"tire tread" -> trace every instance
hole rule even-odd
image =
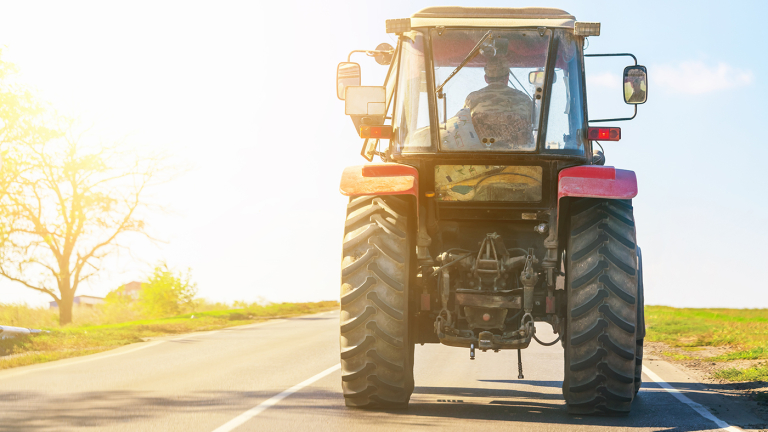
[[[575,414],[628,414],[635,394],[636,376],[636,351],[635,347],[637,294],[637,278],[635,226],[631,201],[583,198],[572,200],[570,207],[570,235],[566,252],[566,286],[568,302],[565,376],[563,390],[569,412]]]
[[[397,408],[407,406],[413,387],[413,348],[408,339],[407,304],[407,283],[410,256],[409,238],[408,202],[402,198],[389,196],[352,197],[348,205],[342,256],[342,286],[341,299],[342,321],[340,325],[341,346],[342,388],[347,406],[361,408]]]

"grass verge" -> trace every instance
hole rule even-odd
[[[147,338],[200,331],[205,331],[253,323],[273,318],[282,318],[326,311],[338,308],[338,302],[332,301],[310,303],[284,303],[230,310],[210,311],[167,318],[135,321],[117,324],[87,325],[48,328],[49,333],[28,337],[0,340],[0,370],[95,353],[142,341]]]
[[[728,352],[716,356],[702,357],[708,361],[721,362],[768,359],[768,309],[701,309],[677,308],[662,306],[645,306],[647,334],[646,341],[662,342],[668,346],[678,348],[693,354],[705,347],[724,347]],[[745,368],[725,368],[713,373],[713,377],[730,381],[768,381],[768,362]],[[700,358],[671,352],[662,352],[662,354],[676,360],[692,360]]]
[[[742,369],[732,368],[724,369],[713,374],[714,377],[731,381],[768,381],[768,367],[765,363],[758,366]]]
[[[747,349],[758,347],[768,347],[768,309],[682,309],[663,306],[646,306],[645,310],[648,334],[648,339],[652,341],[663,342],[671,346],[682,347],[725,346],[741,347]],[[768,358],[767,350],[764,357]]]

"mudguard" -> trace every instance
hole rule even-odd
[[[560,215],[562,204],[561,199],[568,197],[580,197],[614,199],[633,199],[638,193],[636,176],[633,171],[623,170],[608,166],[590,165],[585,165],[568,168],[561,170],[558,176],[558,191],[557,216],[558,232],[563,232],[567,222]]]
[[[616,199],[633,199],[638,193],[636,174],[632,171],[618,169],[608,166],[586,165],[568,168],[561,170],[558,177],[558,203],[561,198],[568,197],[586,197]]]
[[[368,195],[398,195],[409,194],[418,197],[418,170],[411,166],[392,163],[372,164],[345,167],[341,178],[340,189],[341,194],[349,197]]]

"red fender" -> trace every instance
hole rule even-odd
[[[347,196],[378,195],[395,195],[410,194],[418,197],[418,170],[411,166],[392,163],[384,164],[371,164],[348,167],[344,169],[341,179],[340,188],[341,194]]]
[[[558,205],[560,199],[564,197],[588,197],[614,199],[630,199],[635,197],[638,192],[636,175],[633,171],[617,169],[610,167],[591,165],[587,165],[568,168],[561,170],[558,177]]]

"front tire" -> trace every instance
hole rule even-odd
[[[635,392],[638,275],[637,268],[635,229],[631,201],[582,198],[571,202],[570,233],[565,257],[566,263],[568,307],[563,392],[570,414],[628,414]]]
[[[340,340],[341,346],[342,389],[347,407],[372,408],[405,408],[413,391],[413,344],[409,336],[408,308],[409,266],[411,259],[411,232],[409,220],[409,203],[402,198],[391,196],[364,196],[351,199],[347,209],[342,259],[341,312]]]

